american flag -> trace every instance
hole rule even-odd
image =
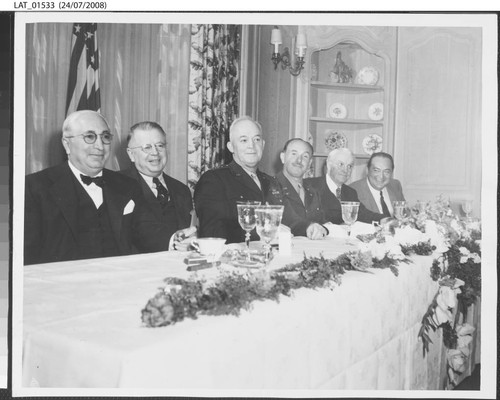
[[[88,109],[89,110],[100,111],[99,70],[99,55],[96,36],[97,24],[93,23],[76,23],[73,25],[72,46],[66,106],[66,115],[78,110]]]

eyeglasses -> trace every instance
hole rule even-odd
[[[73,138],[78,136],[82,136],[84,141],[88,144],[92,144],[96,142],[98,135],[101,139],[102,143],[107,145],[111,143],[113,138],[113,134],[106,132],[99,134],[99,135],[93,132],[87,132],[82,134],[71,136],[64,136],[67,138]]]
[[[149,144],[143,145],[144,146],[129,147],[129,149],[135,149],[140,148],[143,152],[148,154],[152,154],[156,151],[156,152],[160,152],[164,151],[166,147],[166,143],[157,143],[153,145]]]
[[[353,169],[354,165],[352,164],[346,164],[342,162],[339,162],[335,164],[336,167],[340,169],[344,169],[350,171]]]

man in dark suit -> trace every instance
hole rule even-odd
[[[109,156],[110,146],[113,137],[106,121],[99,113],[88,110],[73,112],[64,120],[62,142],[69,160],[60,165],[26,176],[25,196],[24,263],[30,264],[132,254],[137,251],[148,252],[167,250],[169,238],[164,225],[155,219],[145,201],[138,184],[134,180],[119,173],[104,169],[104,165]]]
[[[341,201],[351,201],[360,202],[355,190],[344,183],[350,178],[354,164],[354,158],[351,151],[345,148],[341,148],[330,151],[327,160],[327,172],[326,176],[306,179],[305,181],[319,192],[321,202],[326,219],[335,224],[343,224],[341,206]],[[360,203],[357,220],[362,222],[369,223],[373,221],[379,221],[384,217],[383,214],[374,213],[366,209],[362,202]]]
[[[282,152],[280,154],[280,158],[283,164],[283,170],[277,174],[272,184],[268,198],[269,204],[275,204],[284,205],[282,223],[290,228],[293,235],[298,236],[306,236],[311,239],[319,239],[323,238],[328,234],[328,230],[322,224],[325,220],[320,201],[318,192],[311,188],[309,183],[304,182],[303,178],[309,169],[312,162],[313,148],[311,144],[299,138],[295,138],[287,141]]]
[[[360,200],[370,211],[383,214],[389,218],[393,213],[392,201],[405,201],[401,184],[398,180],[393,179],[394,163],[392,156],[384,152],[378,152],[372,154],[367,164],[367,176],[349,185],[356,190]]]
[[[130,168],[121,172],[139,182],[144,196],[157,219],[165,224],[169,231],[169,237],[178,231],[189,227],[191,223],[191,213],[193,206],[191,192],[185,184],[169,176],[163,172],[167,162],[166,134],[160,125],[155,122],[146,121],[135,124],[131,127],[127,140],[127,152],[132,163]]]
[[[233,161],[227,165],[204,173],[196,185],[194,195],[195,208],[199,221],[199,237],[221,237],[226,239],[228,243],[243,242],[245,238],[244,233],[238,222],[237,201],[259,201],[264,204],[272,178],[266,174],[258,170],[258,164],[262,157],[264,142],[260,125],[250,117],[244,116],[234,120],[230,128],[230,140],[227,145],[229,151],[233,153]],[[258,236],[253,230],[251,240],[259,240]]]

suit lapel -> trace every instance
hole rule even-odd
[[[191,215],[190,211],[192,211],[185,206],[189,203],[190,199],[187,198],[181,190],[173,190],[174,186],[173,179],[164,173],[163,176],[171,196],[172,201],[174,205],[176,211],[177,219],[179,225],[185,225],[189,226],[191,223],[191,218],[186,219],[185,215]]]
[[[71,231],[75,239],[78,237],[77,230],[78,217],[76,204],[78,204],[78,200],[76,191],[75,184],[79,184],[73,176],[71,171],[67,163],[62,164],[60,168],[55,171],[55,174],[52,178],[54,182],[50,189],[50,191],[56,204],[59,208]]]
[[[124,209],[127,203],[131,200],[129,195],[125,195],[122,191],[123,189],[118,185],[110,177],[106,170],[103,170],[103,176],[106,182],[106,184],[103,189],[103,197],[105,201],[109,217],[112,230],[118,243],[120,243],[123,214]]]
[[[364,197],[368,199],[368,205],[365,205],[368,209],[373,210],[378,213],[380,212],[379,208],[373,195],[368,185],[369,185],[368,181],[369,180],[365,179],[364,183],[366,194]]]

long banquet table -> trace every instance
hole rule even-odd
[[[282,296],[279,302],[269,301],[255,302],[251,310],[242,312],[239,316],[202,316],[195,320],[188,319],[163,328],[147,328],[141,324],[141,310],[168,276],[189,277],[183,259],[187,253],[165,252],[143,255],[24,266],[23,387],[60,388],[139,388],[243,390],[340,389],[443,389],[446,379],[446,361],[440,331],[433,334],[429,353],[423,358],[422,344],[417,337],[422,317],[439,287],[428,275],[432,257],[412,256],[412,264],[400,264],[398,278],[389,270],[372,269],[367,273],[350,271],[343,275],[341,286],[316,290],[302,289],[295,291],[292,297]],[[325,241],[310,241],[304,238],[294,238],[292,256],[276,256],[269,269],[302,260],[303,254],[333,257],[352,249],[343,240],[330,238]],[[224,263],[221,267],[197,272],[199,276],[211,279],[223,270],[238,270]]]

